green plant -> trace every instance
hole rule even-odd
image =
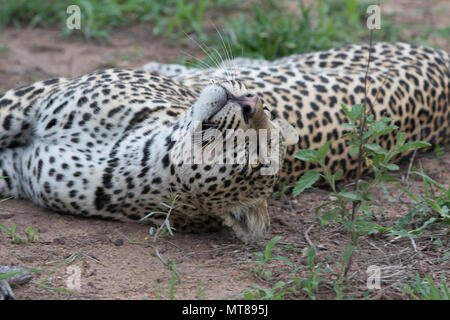
[[[308,278],[300,279],[296,279],[296,285],[300,288],[307,293],[308,297],[316,301],[315,293],[317,293],[319,289],[319,285],[324,281],[323,277],[319,276],[320,273],[327,272],[331,271],[327,268],[321,268],[319,264],[315,266],[315,258],[316,254],[315,247],[311,246],[308,250],[308,264],[307,268],[308,268],[310,272],[310,276]],[[301,269],[305,269],[302,266]]]
[[[264,280],[272,280],[272,272],[268,268],[268,264],[273,260],[286,261],[289,265],[291,261],[285,257],[279,255],[272,257],[272,253],[274,249],[277,242],[281,240],[281,236],[276,236],[270,240],[267,244],[264,252],[256,252],[255,255],[258,259],[257,265],[254,270],[255,274],[262,278]]]
[[[406,284],[401,284],[402,289],[410,295],[413,299],[418,300],[450,300],[450,295],[449,291],[448,286],[445,280],[442,280],[440,284],[436,284],[428,274],[423,278],[419,277],[421,276],[416,276],[415,281],[411,286]]]
[[[428,176],[422,170],[418,171],[413,169],[410,174],[421,176],[424,188],[424,195],[412,195],[415,202],[410,209],[408,213],[403,216],[399,219],[394,227],[390,229],[389,235],[403,237],[416,238],[420,236],[426,231],[436,229],[442,226],[442,233],[446,238],[450,221],[449,209],[450,211],[450,187],[446,189]],[[441,243],[438,232],[436,236],[437,243]],[[435,189],[440,193],[436,193]]]
[[[353,0],[319,0],[310,5],[305,5],[303,1],[298,1],[296,9],[288,11],[285,7],[286,1],[259,1],[253,4],[250,15],[242,13],[236,17],[224,19],[224,30],[223,35],[209,37],[206,42],[213,47],[220,47],[225,38],[228,48],[228,56],[245,56],[257,58],[273,59],[287,55],[324,50],[347,43],[357,42],[366,39],[366,30],[363,25],[367,7],[371,3],[364,3]],[[402,40],[400,27],[392,23],[392,17],[388,14],[384,14],[382,22],[382,28],[384,32],[376,35],[376,40],[393,41]],[[208,65],[212,65],[211,58],[205,60]],[[291,1],[290,6],[297,4]]]
[[[251,288],[246,289],[241,293],[237,296],[237,299],[252,300],[279,300],[284,296],[289,293],[295,292],[294,284],[295,280],[291,280],[287,282],[281,281],[277,282],[273,287],[269,288],[264,288],[260,286],[255,285]]]
[[[184,32],[192,32],[201,33],[205,14],[208,7],[214,3],[219,6],[226,6],[223,1],[203,0],[192,1],[180,0],[155,0],[151,1],[141,0],[77,0],[47,1],[43,2],[38,0],[3,0],[0,15],[0,27],[11,25],[18,27],[25,25],[29,27],[44,26],[62,26],[62,35],[67,36],[79,32],[85,39],[96,38],[108,38],[113,28],[138,22],[152,21],[154,24],[153,33],[177,38],[184,37]],[[81,30],[72,30],[67,28],[65,23],[68,16],[66,10],[69,5],[78,5],[81,13]]]
[[[205,288],[204,288],[203,284],[199,284],[197,288],[197,299],[200,300],[206,300]]]
[[[28,242],[38,242],[39,238],[38,233],[37,235],[37,230],[31,227],[31,226],[26,229],[26,233]]]
[[[406,134],[402,132],[397,132],[396,146],[391,150],[387,150],[379,144],[381,137],[398,129],[396,125],[391,125],[392,119],[384,116],[377,121],[372,114],[366,115],[365,104],[356,104],[350,110],[343,104],[342,108],[349,122],[344,124],[344,128],[348,131],[343,136],[350,147],[350,156],[358,158],[357,174],[354,191],[350,191],[344,188],[338,191],[336,183],[343,175],[342,169],[334,173],[329,172],[325,163],[325,158],[331,142],[326,143],[317,150],[300,150],[294,155],[297,159],[319,165],[323,172],[310,171],[301,177],[294,188],[293,194],[296,196],[311,186],[321,178],[325,179],[333,191],[330,195],[332,199],[319,206],[315,210],[316,217],[324,224],[335,222],[342,224],[351,234],[352,241],[344,250],[343,259],[346,266],[344,274],[348,273],[353,253],[357,246],[359,236],[371,234],[380,231],[386,231],[387,229],[367,219],[373,216],[376,207],[373,203],[376,198],[373,192],[374,188],[384,182],[400,182],[388,172],[400,170],[398,166],[392,162],[399,154],[430,146],[429,143],[417,141],[413,142],[406,142]],[[361,174],[363,163],[373,168],[373,178],[369,180],[361,180]],[[415,199],[413,194],[401,186],[397,185]]]
[[[8,279],[13,277],[21,273],[25,272],[25,270],[14,270],[3,273],[0,273],[0,281]]]
[[[25,243],[27,242],[26,240],[19,237],[16,233],[16,225],[14,222],[11,227],[12,228],[7,228],[7,227],[1,224],[0,225],[0,230],[4,230],[5,231],[11,235],[11,242],[15,244]]]
[[[237,299],[256,300],[277,300],[283,298],[286,294],[293,293],[297,293],[299,289],[305,292],[312,299],[316,299],[315,294],[318,292],[320,284],[325,281],[321,274],[325,272],[330,272],[330,269],[321,267],[320,263],[316,265],[315,260],[316,252],[314,247],[310,247],[308,250],[307,266],[303,266],[295,267],[287,257],[281,256],[271,256],[276,244],[281,239],[280,235],[271,239],[267,244],[264,252],[259,252],[255,253],[258,259],[256,267],[254,270],[259,279],[265,282],[272,280],[272,272],[268,268],[269,263],[274,260],[285,261],[292,269],[289,274],[292,279],[285,281],[278,281],[271,287],[262,287],[258,285],[246,289],[238,295]],[[299,271],[308,272],[309,276],[305,278],[297,276]]]
[[[37,232],[38,231],[30,226],[26,229],[25,234],[26,232],[27,239],[24,239],[20,237],[16,234],[16,225],[14,222],[11,227],[12,228],[9,228],[1,224],[0,225],[0,230],[1,230],[5,231],[11,235],[11,242],[15,244],[37,242],[39,239]]]
[[[186,33],[194,32],[198,34],[198,35],[202,34],[203,24],[205,12],[207,8],[211,5],[211,0],[203,0],[193,1],[189,2],[181,0],[175,0],[175,9],[173,13],[167,22],[165,35],[168,36],[174,35],[179,37],[181,34]]]
[[[321,267],[320,264],[316,265],[314,261],[315,257],[315,247],[310,247],[308,251],[308,265],[295,268],[291,270],[290,274],[294,275],[294,278],[287,281],[279,281],[275,283],[273,287],[265,288],[255,284],[252,288],[248,288],[238,295],[237,299],[256,300],[277,300],[282,298],[286,295],[292,293],[298,293],[299,289],[305,292],[309,298],[315,300],[316,298],[315,294],[318,292],[320,284],[326,280],[319,274],[332,271],[330,269]],[[297,272],[306,269],[311,274],[306,278],[302,278],[297,275]]]
[[[168,294],[169,300],[174,300],[175,287],[177,275],[176,272],[176,267],[174,263],[169,264],[169,268],[171,271],[171,276],[168,290],[169,290]],[[163,297],[160,292],[159,287],[156,280],[154,278],[153,280],[153,284],[155,292],[155,295],[157,299],[162,299]]]
[[[450,209],[450,186],[446,189],[438,184],[438,183],[424,173],[422,169],[421,171],[414,170],[411,173],[415,175],[419,175],[422,179],[425,191],[425,195],[420,197],[419,202],[423,201],[433,210],[440,215],[434,220],[438,219],[447,224],[450,224],[450,217],[449,213]],[[435,188],[441,193],[437,194],[434,189]]]
[[[68,0],[58,1],[18,0],[4,0],[2,3],[2,9],[0,12],[0,26],[11,25],[18,27],[25,25],[29,27],[59,25],[63,30],[62,34],[66,36],[79,31],[67,29],[65,21],[68,17],[66,10],[69,5],[75,5],[79,6],[81,14],[81,34],[86,38],[108,38],[112,28],[121,25],[128,24],[134,20],[145,21],[155,16],[159,16],[161,9],[161,1],[154,1],[132,0],[126,1],[114,0],[108,1],[102,0],[96,1],[82,0],[66,1]]]
[[[164,202],[160,202],[161,206],[165,207],[169,210],[167,212],[159,211],[154,211],[141,218],[139,222],[143,222],[155,215],[162,215],[165,217],[163,222],[155,232],[154,226],[150,227],[149,231],[149,235],[153,237],[153,242],[157,241],[158,237],[163,237],[168,235],[173,236],[173,232],[174,228],[170,224],[170,216],[173,210],[177,208],[182,205],[187,205],[189,204],[178,203],[180,195],[171,193],[169,195],[168,203]]]

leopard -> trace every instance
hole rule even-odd
[[[229,59],[208,68],[187,67],[182,65],[151,62],[136,70],[118,69],[99,70],[74,78],[55,78],[38,82],[0,94],[0,184],[0,196],[26,199],[56,212],[126,221],[141,221],[146,219],[156,226],[168,221],[176,230],[188,232],[208,232],[227,227],[245,244],[262,241],[270,224],[266,199],[281,187],[292,185],[304,174],[312,170],[321,170],[316,164],[302,161],[294,157],[298,150],[319,149],[326,141],[331,143],[323,164],[331,172],[342,170],[344,180],[354,175],[359,162],[350,153],[350,147],[344,138],[347,120],[342,105],[364,104],[376,120],[387,116],[398,129],[380,137],[377,141],[384,149],[393,150],[398,132],[405,132],[405,142],[419,140],[442,146],[450,141],[450,56],[443,50],[414,44],[377,42],[369,44],[353,44],[318,52],[293,55],[274,60],[242,58]],[[0,284],[0,299],[14,298],[7,281]],[[227,162],[217,155],[229,150],[231,154]],[[411,157],[411,151],[397,156],[396,161]],[[248,132],[257,133],[255,141]],[[371,167],[365,166],[363,172],[370,172]]]
[[[243,58],[225,61],[218,66],[204,69],[171,64],[150,63],[136,70],[117,69],[99,70],[74,78],[55,78],[8,91],[0,96],[0,176],[0,196],[29,200],[57,212],[127,221],[147,220],[157,226],[168,220],[175,230],[186,232],[206,232],[228,227],[245,244],[262,240],[270,224],[266,201],[273,192],[285,185],[292,185],[306,172],[319,169],[317,164],[300,161],[294,157],[298,150],[317,149],[326,142],[331,142],[324,164],[332,172],[342,169],[344,179],[355,173],[357,163],[344,140],[346,118],[342,105],[367,104],[376,119],[387,115],[406,135],[406,142],[420,139],[433,145],[448,143],[450,134],[450,86],[449,55],[441,50],[413,44],[380,42],[371,44],[354,44],[319,52],[293,55],[273,61]],[[190,156],[216,147],[224,145],[232,152],[234,161],[192,161]],[[379,143],[389,151],[394,147],[397,131],[381,136]],[[258,132],[256,147],[250,148],[250,138],[237,141],[250,130]],[[270,159],[258,156],[265,147]],[[398,157],[398,161],[411,155],[407,152]],[[173,194],[178,201],[172,204]]]

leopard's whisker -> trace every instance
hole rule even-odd
[[[213,24],[213,25],[221,40],[222,46],[225,53],[226,59],[225,63],[224,61],[223,63],[225,68],[230,70],[232,69],[228,67],[231,65],[232,65],[233,58],[232,57],[231,47],[229,47],[229,51],[222,36],[222,35],[214,23]],[[235,73],[233,72],[230,73],[231,77],[231,80],[235,80]]]
[[[210,65],[204,61],[187,52],[187,51],[182,50],[181,53],[187,55],[195,60],[195,64],[196,62],[200,67],[204,69],[209,69],[214,67]]]

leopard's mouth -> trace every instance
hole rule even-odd
[[[205,126],[209,128],[213,127],[217,127],[218,123],[215,122],[213,118],[224,108],[228,105],[232,104],[236,104],[241,107],[242,117],[247,125],[250,119],[256,112],[256,110],[259,99],[256,95],[247,94],[239,97],[234,96],[230,91],[223,87],[222,87],[226,95],[226,99],[222,99],[216,107],[208,119],[202,123],[204,127]]]

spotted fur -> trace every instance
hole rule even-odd
[[[9,91],[0,96],[0,175],[8,177],[0,181],[0,195],[29,199],[40,205],[60,212],[122,220],[137,220],[152,212],[151,221],[157,224],[165,218],[170,195],[178,194],[180,198],[170,217],[172,225],[178,230],[200,232],[215,230],[224,225],[231,227],[239,238],[246,242],[256,241],[262,238],[269,224],[266,199],[281,183],[292,184],[304,173],[317,167],[292,158],[297,149],[316,149],[326,141],[333,141],[325,164],[333,171],[343,168],[346,178],[354,171],[357,162],[350,157],[345,143],[341,138],[345,119],[340,104],[352,105],[363,101],[365,71],[369,48],[365,45],[351,45],[343,48],[303,55],[295,55],[271,62],[245,59],[236,60],[216,69],[199,70],[172,65],[151,64],[143,68],[152,72],[115,69],[95,72],[73,79],[52,79]],[[448,142],[450,134],[450,88],[449,55],[442,51],[413,45],[378,43],[373,48],[371,66],[368,78],[368,104],[377,117],[388,115],[406,133],[408,141],[418,139],[441,144]],[[266,164],[189,164],[173,160],[183,154],[183,146],[196,120],[223,133],[227,129],[278,129],[282,170],[273,175],[261,175]],[[257,105],[249,120],[243,102],[248,95],[258,95]],[[389,149],[394,145],[394,133],[383,137],[380,144]],[[246,145],[237,147],[249,153]]]
[[[321,52],[289,56],[272,62],[268,61],[239,58],[232,61],[225,61],[219,68],[203,69],[178,69],[178,65],[161,65],[153,63],[146,65],[142,69],[162,73],[193,87],[200,87],[211,79],[226,78],[231,77],[245,83],[250,91],[258,95],[271,105],[276,116],[286,120],[295,127],[300,138],[297,144],[288,148],[278,188],[283,184],[292,185],[307,171],[318,169],[317,165],[296,160],[293,156],[298,149],[317,149],[327,141],[332,141],[330,150],[325,160],[326,167],[333,172],[343,168],[345,179],[355,174],[357,160],[349,156],[349,148],[341,137],[346,132],[342,125],[346,120],[341,104],[349,106],[364,102],[365,89],[365,77],[370,47],[366,44],[356,44]],[[372,48],[370,67],[367,84],[367,102],[369,111],[374,113],[376,118],[383,116],[391,117],[400,130],[406,132],[406,141],[420,140],[442,145],[447,144],[450,139],[450,55],[442,50],[402,43],[375,43]],[[395,143],[397,130],[390,134],[382,136],[378,142],[385,148],[392,149]],[[409,158],[410,153],[405,153],[395,159]],[[371,168],[364,168],[365,172],[369,172]]]
[[[184,147],[190,140],[185,137],[192,133],[197,121],[207,128],[203,135],[213,128],[222,133],[231,129],[277,129],[285,121],[269,119],[262,101],[251,95],[241,83],[236,81],[223,81],[198,89],[192,89],[173,79],[140,71],[114,69],[94,72],[74,79],[52,79],[6,92],[0,99],[0,175],[8,178],[0,180],[0,195],[29,199],[39,205],[61,212],[94,217],[104,217],[122,220],[139,220],[151,212],[150,221],[159,224],[165,219],[171,197],[180,196],[170,217],[171,224],[176,230],[198,232],[218,229],[223,224],[232,228],[243,241],[253,241],[261,238],[269,224],[266,200],[280,175],[264,175],[259,172],[268,165],[253,166],[247,162],[227,164],[183,162]],[[282,128],[286,134],[277,137],[280,148],[278,163],[282,163],[287,143],[295,143],[298,139],[292,127],[290,132]],[[246,107],[255,109],[246,118]],[[239,155],[249,153],[245,144]]]

